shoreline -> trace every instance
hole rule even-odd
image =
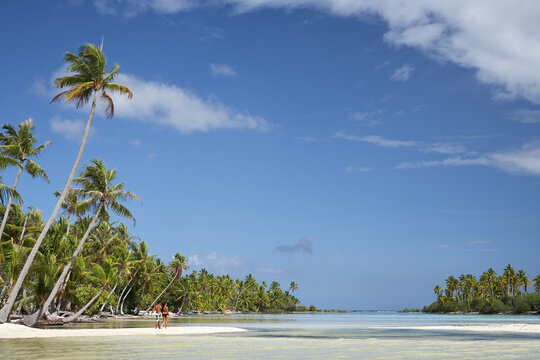
[[[473,332],[480,332],[491,333],[496,332],[511,333],[540,334],[540,324],[491,324],[487,325],[435,325],[399,327],[383,327],[381,328],[390,329],[414,330],[429,331],[440,331]]]
[[[45,329],[31,328],[21,325],[7,323],[5,324],[0,324],[0,340],[7,339],[49,338],[64,337],[92,337],[115,336],[142,336],[155,335],[199,335],[223,333],[245,332],[245,329],[235,327],[217,326],[188,326],[178,327],[172,326],[165,329],[143,328],[126,328],[104,329]]]

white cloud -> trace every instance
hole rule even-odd
[[[121,12],[126,16],[130,17],[149,10],[153,11],[157,13],[170,14],[188,10],[197,5],[198,1],[194,0],[94,0],[94,5],[98,11],[104,14],[116,14],[117,12]]]
[[[518,110],[513,113],[511,117],[514,121],[524,123],[536,123],[540,122],[540,110],[529,110],[521,109],[523,110]]]
[[[351,166],[347,166],[345,169],[347,173],[362,173],[369,172],[373,171],[373,168],[364,166],[363,167]]]
[[[175,85],[144,80],[132,75],[123,74],[119,76],[118,82],[127,86],[131,89],[134,95],[131,101],[124,96],[115,96],[115,117],[133,119],[146,122],[150,122],[169,127],[183,133],[190,133],[198,131],[204,132],[220,129],[243,129],[259,131],[268,131],[271,127],[264,119],[244,113],[239,112],[223,104],[217,100],[204,100],[194,94]]]
[[[148,160],[153,160],[157,157],[157,153],[153,152],[152,152],[148,154],[147,157]]]
[[[462,67],[475,69],[478,81],[497,86],[497,98],[508,98],[523,97],[535,103],[540,103],[540,41],[537,35],[540,31],[540,3],[536,0],[479,1],[461,0],[410,0],[406,1],[386,0],[215,0],[210,2],[201,0],[94,0],[95,6],[102,12],[116,11],[120,7],[122,12],[127,15],[149,10],[161,13],[175,13],[188,10],[198,6],[215,6],[232,5],[237,13],[252,11],[264,8],[276,8],[293,9],[312,8],[338,16],[363,18],[367,15],[377,15],[387,23],[388,30],[384,39],[392,44],[408,46],[420,49],[430,56],[452,62]]]
[[[487,166],[497,168],[510,173],[514,173],[540,175],[540,143],[531,143],[523,146],[521,149],[515,150],[488,153],[475,157],[454,157],[441,160],[413,162],[405,162],[396,166],[397,169],[405,169],[426,167],[443,166]]]
[[[432,152],[444,154],[457,154],[466,152],[466,147],[461,144],[453,142],[445,142],[427,143],[410,140],[394,140],[375,135],[357,136],[345,134],[341,132],[338,132],[332,137],[350,141],[370,143],[382,147],[391,148],[410,147],[414,147],[425,153],[432,153]]]
[[[212,75],[216,76],[233,77],[237,75],[237,72],[231,67],[227,65],[223,64],[217,64],[211,63],[210,66],[210,70],[212,74]]]
[[[362,136],[358,136],[348,135],[341,132],[337,132],[334,136],[334,138],[337,138],[355,142],[365,142],[377,145],[383,147],[393,148],[402,147],[413,147],[418,145],[415,141],[407,141],[395,140],[389,139],[374,135]]]
[[[82,137],[86,123],[82,120],[76,120],[64,119],[58,116],[56,116],[50,120],[50,127],[52,131],[72,141],[79,141]],[[92,134],[93,129],[92,127],[91,132]]]
[[[414,68],[406,64],[402,64],[404,65],[397,69],[396,69],[391,76],[391,80],[399,81],[403,82],[408,80],[412,74],[414,70]]]
[[[228,257],[224,256],[219,256],[215,251],[213,253],[203,256],[196,254],[189,256],[187,261],[190,267],[205,268],[211,272],[223,273],[229,270],[239,268],[243,266],[244,262],[237,256]]]
[[[258,272],[267,274],[278,275],[282,275],[290,273],[290,270],[278,268],[274,268],[270,267],[268,268],[264,268],[258,269]]]

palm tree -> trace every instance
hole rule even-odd
[[[118,202],[119,200],[138,199],[137,195],[124,189],[124,183],[112,185],[117,173],[116,169],[108,170],[105,165],[101,160],[93,159],[90,165],[87,165],[81,176],[74,181],[82,186],[81,194],[88,199],[82,201],[80,205],[82,209],[95,210],[94,215],[84,235],[80,240],[78,245],[62,272],[48,298],[40,309],[31,315],[25,316],[24,323],[29,326],[35,325],[43,313],[47,311],[48,307],[56,295],[75,259],[81,250],[85,242],[99,217],[106,219],[110,218],[106,209],[110,209],[116,214],[135,221],[133,216],[128,209]]]
[[[0,323],[5,323],[8,319],[19,291],[26,277],[31,264],[43,240],[59,211],[69,190],[83,154],[96,106],[98,93],[101,93],[101,98],[105,100],[107,105],[106,110],[107,117],[111,118],[114,114],[114,105],[107,91],[124,94],[131,98],[132,94],[131,90],[125,86],[112,82],[120,72],[120,66],[116,63],[108,73],[106,67],[106,61],[102,45],[98,48],[94,45],[88,43],[81,47],[78,55],[69,52],[64,55],[64,61],[69,64],[67,70],[74,74],[55,79],[55,85],[59,88],[70,88],[53,97],[52,102],[62,98],[69,102],[74,102],[77,108],[85,105],[92,97],[92,103],[89,117],[86,124],[85,129],[78,154],[65,186],[50,217],[35,243],[29,255],[13,289],[5,305],[0,311]]]
[[[163,291],[159,294],[146,311],[147,314],[151,310],[154,305],[165,292],[177,279],[181,277],[183,270],[188,270],[188,265],[186,261],[184,256],[180,253],[176,253],[173,260],[169,263],[169,267],[174,274],[172,279]]]
[[[31,118],[18,125],[18,130],[9,124],[2,125],[6,134],[0,134],[0,148],[5,156],[17,162],[18,169],[12,189],[16,190],[22,170],[25,170],[32,178],[41,177],[49,182],[48,176],[41,166],[31,159],[40,155],[43,150],[52,143],[49,141],[35,147],[37,140],[33,133],[35,127]],[[12,202],[12,196],[9,196],[2,222],[0,226],[0,241],[7,222]]]
[[[296,282],[292,281],[289,286],[289,290],[292,292],[294,292],[298,290],[298,286]]]
[[[61,319],[63,323],[68,323],[73,321],[83,314],[84,311],[101,296],[104,291],[108,288],[111,283],[116,281],[118,274],[118,264],[114,262],[112,258],[106,258],[101,265],[93,264],[91,277],[94,281],[102,284],[101,289],[97,292],[93,298],[74,314],[66,318]]]

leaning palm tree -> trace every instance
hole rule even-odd
[[[172,279],[162,292],[159,294],[146,311],[145,313],[148,313],[159,299],[176,280],[181,277],[183,270],[188,270],[188,265],[186,261],[184,256],[180,253],[176,253],[173,259],[169,264],[169,268],[174,274]]]
[[[133,199],[140,199],[137,195],[124,189],[124,183],[113,185],[113,182],[117,174],[117,169],[112,169],[108,170],[105,165],[101,160],[93,159],[90,165],[87,165],[81,176],[74,181],[81,186],[80,192],[85,199],[81,203],[81,208],[90,210],[94,210],[94,215],[85,233],[78,243],[77,247],[62,272],[48,298],[35,313],[24,317],[23,321],[28,326],[32,326],[36,324],[54,299],[60,287],[64,281],[76,258],[93,228],[98,218],[109,219],[108,208],[116,214],[135,221],[134,217],[128,209],[122,205],[119,201]]]
[[[31,264],[43,240],[59,211],[69,190],[83,154],[96,106],[98,93],[106,103],[106,114],[109,119],[114,115],[114,105],[107,91],[124,94],[131,98],[132,94],[131,90],[125,86],[113,82],[119,73],[121,67],[116,63],[112,70],[107,73],[106,62],[102,44],[99,48],[92,44],[88,43],[81,47],[78,55],[69,52],[64,55],[64,61],[69,64],[66,70],[72,75],[56,78],[55,85],[59,88],[70,88],[55,96],[51,102],[61,99],[75,104],[77,109],[92,100],[90,114],[86,124],[78,154],[65,186],[51,215],[34,245],[29,255],[13,289],[5,305],[0,311],[0,323],[5,323],[8,319],[19,291],[26,277]]]
[[[18,125],[18,129],[15,129],[12,125],[8,124],[3,125],[3,129],[6,133],[0,134],[0,148],[4,156],[16,161],[18,169],[12,189],[16,190],[22,171],[25,170],[32,178],[40,177],[49,182],[48,176],[41,166],[31,159],[40,155],[43,150],[51,144],[50,140],[36,147],[37,140],[33,133],[35,127],[31,118]],[[7,221],[12,203],[12,196],[9,196],[2,222],[0,226],[0,241],[3,234]]]

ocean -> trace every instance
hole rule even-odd
[[[197,315],[170,320],[169,326],[233,326],[250,330],[246,332],[210,335],[166,335],[166,330],[158,330],[163,336],[127,336],[26,339],[0,340],[0,358],[5,359],[234,359],[535,359],[540,358],[540,334],[435,330],[411,328],[427,326],[472,326],[507,324],[540,324],[540,316],[528,315],[520,316],[498,315],[439,315],[391,312],[352,312],[348,313],[328,313],[273,315]],[[153,320],[129,319],[105,320],[92,324],[75,324],[71,328],[153,327]]]

